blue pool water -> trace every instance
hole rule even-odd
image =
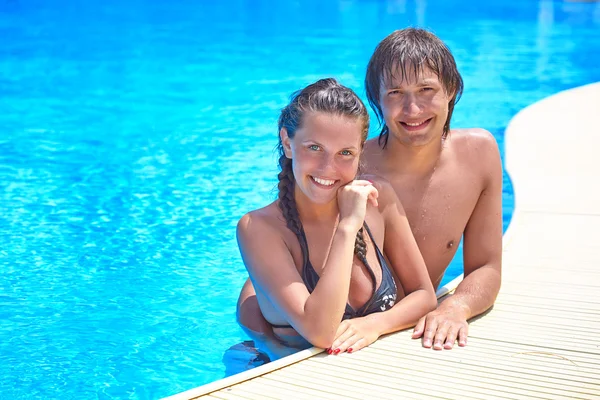
[[[376,44],[393,30],[414,24],[432,29],[451,46],[465,81],[465,92],[455,111],[454,127],[480,126],[493,132],[502,148],[506,123],[523,107],[561,90],[600,80],[600,3],[575,3],[560,1],[491,0],[487,2],[404,0],[391,1],[315,0],[285,2],[242,0],[219,2],[134,0],[130,1],[0,0],[0,378],[0,399],[45,398],[149,399],[162,397],[221,378],[236,367],[221,361],[226,348],[247,339],[235,323],[235,301],[246,275],[235,244],[234,226],[241,215],[274,199],[276,178],[276,118],[289,93],[323,76],[334,76],[364,95],[362,81],[367,61]],[[506,227],[512,214],[513,196],[509,179],[505,179],[504,222]],[[458,258],[452,265],[447,279],[461,272]]]

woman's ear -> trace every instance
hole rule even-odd
[[[284,127],[280,129],[280,137],[285,156],[289,159],[293,158],[292,157],[291,145],[291,141],[288,135],[287,131],[288,130]]]

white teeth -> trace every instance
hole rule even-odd
[[[418,126],[422,125],[425,121],[421,121],[423,122],[415,123],[411,123],[405,122],[406,125],[411,126]]]
[[[330,186],[334,184],[335,182],[335,180],[329,180],[318,178],[313,176],[313,179],[318,183],[325,186]]]

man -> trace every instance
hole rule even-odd
[[[420,29],[410,28],[393,32],[378,45],[368,65],[365,82],[368,99],[383,126],[379,137],[367,142],[363,155],[366,171],[383,176],[391,183],[404,207],[414,235],[426,263],[433,286],[437,288],[462,236],[463,238],[464,279],[458,286],[454,294],[442,302],[438,308],[420,320],[413,332],[413,338],[423,338],[423,346],[438,349],[451,349],[457,339],[460,346],[466,345],[468,330],[467,320],[487,310],[494,302],[500,288],[502,243],[502,167],[497,145],[491,133],[481,129],[464,129],[450,130],[450,122],[455,103],[462,93],[463,83],[452,54],[441,40],[431,33]]]
[[[463,242],[464,279],[453,294],[442,302],[438,308],[420,320],[413,331],[413,338],[422,338],[423,347],[451,349],[457,340],[460,347],[466,345],[469,319],[487,310],[493,303],[500,289],[502,238],[502,168],[497,144],[490,133],[481,129],[466,129],[450,130],[450,122],[455,103],[462,93],[463,83],[452,54],[440,39],[425,30],[410,28],[393,32],[378,45],[368,65],[365,82],[368,100],[383,125],[380,136],[367,142],[362,159],[366,173],[380,175],[391,183],[403,205],[410,225],[428,269],[433,285],[437,288],[462,236]],[[249,280],[244,287],[238,303],[238,316],[241,324],[256,332],[268,333],[270,327],[261,315]]]

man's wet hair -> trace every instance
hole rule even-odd
[[[416,77],[426,68],[436,74],[447,94],[452,95],[448,105],[448,116],[444,125],[442,139],[446,138],[450,130],[450,123],[455,104],[463,93],[463,81],[458,69],[454,58],[448,47],[435,35],[427,30],[416,28],[406,28],[392,33],[379,43],[368,64],[365,82],[367,99],[376,114],[380,124],[379,144],[384,148],[388,144],[389,130],[385,123],[380,102],[380,90],[396,80],[403,82],[412,72]]]

